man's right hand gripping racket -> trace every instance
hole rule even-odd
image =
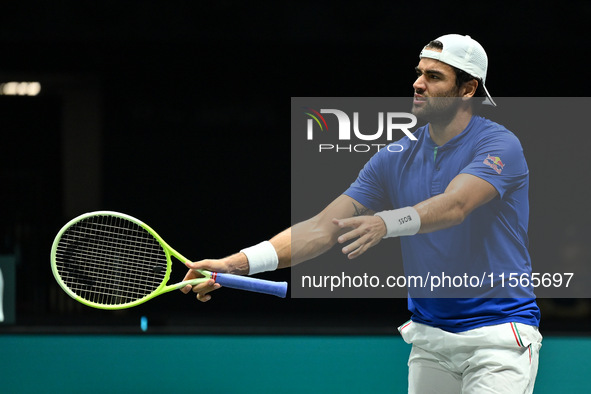
[[[185,287],[187,284],[193,286],[211,279],[223,286],[232,288],[284,297],[287,291],[287,282],[276,282],[236,275],[199,270],[204,277],[167,285],[172,270],[171,255],[185,264],[190,261],[171,248],[156,232],[144,223],[128,215],[107,211],[99,211],[84,214],[68,222],[59,232],[54,241],[51,252],[51,264],[53,273],[60,286],[75,300],[92,307],[111,310],[129,308],[143,303],[161,294]]]

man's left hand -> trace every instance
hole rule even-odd
[[[341,244],[354,240],[354,241],[342,248],[342,252],[347,255],[350,260],[358,257],[364,253],[370,248],[378,244],[386,234],[386,226],[383,220],[378,216],[358,216],[346,219],[333,219],[332,223],[343,229],[353,229],[338,237],[337,241]]]

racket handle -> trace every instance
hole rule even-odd
[[[249,291],[273,295],[283,298],[286,298],[287,288],[287,282],[277,282],[230,274],[220,273],[212,273],[212,279],[214,279],[216,283],[226,287]]]

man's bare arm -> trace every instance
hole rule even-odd
[[[334,223],[334,218],[348,218],[361,215],[367,215],[372,213],[371,211],[349,196],[341,195],[332,202],[318,214],[285,230],[273,237],[270,241],[276,252],[279,260],[278,268],[285,268],[311,259],[318,256],[327,251],[336,244],[339,236],[343,234],[346,230]],[[245,275],[249,273],[249,264],[245,253],[237,253],[222,259],[213,260],[209,259],[187,264],[189,270],[183,280],[192,279],[198,275],[193,269],[205,269],[220,272],[229,272],[235,274]],[[202,301],[208,301],[207,293],[219,287],[219,285],[214,285],[213,280],[192,288],[193,292],[197,293],[197,298]],[[181,290],[185,293],[191,292],[192,287],[188,286]]]
[[[421,227],[418,233],[427,233],[451,227],[458,224],[462,223],[467,216],[475,209],[498,196],[498,192],[491,184],[484,180],[473,175],[467,174],[459,174],[450,183],[443,194],[437,195],[414,206],[421,218]]]
[[[278,234],[270,240],[278,255],[279,261],[278,268],[285,268],[311,259],[320,255],[333,247],[336,243],[339,235],[343,233],[343,229],[334,224],[333,219],[339,217],[355,217],[370,214],[370,210],[349,196],[341,195],[330,204],[321,212],[317,215],[305,221],[298,223]]]
[[[420,226],[419,233],[427,233],[451,227],[460,224],[475,209],[498,196],[497,190],[485,180],[469,174],[458,174],[450,183],[443,194],[435,196],[417,204],[413,207],[420,217]],[[386,235],[387,227],[383,220],[376,216],[365,216],[360,218],[342,219],[337,222],[343,228],[349,228],[348,232],[339,237],[338,243],[348,243],[341,251],[351,259],[358,257],[371,247],[378,243],[380,239]]]

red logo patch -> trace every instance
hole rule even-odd
[[[505,165],[501,160],[500,157],[492,156],[489,153],[483,162],[483,163],[487,165],[497,172],[500,175]]]

